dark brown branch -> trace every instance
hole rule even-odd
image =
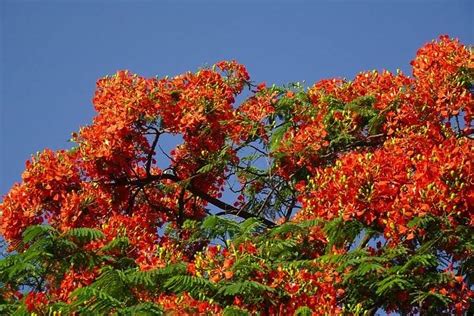
[[[135,205],[135,200],[139,192],[141,191],[142,187],[138,187],[135,192],[131,195],[129,199],[128,204],[126,211],[126,214],[129,215],[132,213],[134,205]]]
[[[455,119],[457,126],[457,134],[460,135],[462,134],[461,126],[459,120],[459,115],[455,115]]]
[[[260,216],[264,210],[265,207],[268,202],[269,202],[274,191],[274,189],[271,190],[271,191],[266,197],[259,209],[256,213],[256,215]]]
[[[239,209],[200,191],[196,190],[192,188],[188,188],[190,192],[224,211],[224,212],[216,214],[217,215],[231,214],[232,215],[238,216],[245,219],[252,218],[259,218],[263,223],[269,227],[274,227],[275,223],[262,217],[257,216],[241,209]]]
[[[235,215],[245,219],[251,218],[258,217],[246,211],[241,210],[214,197],[191,186],[193,185],[189,185],[185,188],[193,194],[213,205],[224,211],[224,213],[218,215],[228,214]],[[131,180],[124,178],[116,180],[113,184],[118,185],[134,185],[143,186],[151,183],[156,181],[165,180],[170,180],[174,182],[178,182],[183,181],[173,174],[161,174],[159,175],[150,175],[145,178]],[[269,227],[273,227],[276,225],[272,221],[259,217],[262,222]]]
[[[357,249],[364,249],[367,245],[370,240],[371,240],[374,235],[374,232],[370,232],[366,231],[363,237],[360,241],[357,247]],[[350,245],[349,246],[350,248]]]
[[[157,130],[156,131],[155,137],[154,139],[147,157],[146,166],[146,172],[149,177],[153,158],[154,152],[155,154],[155,149],[158,143],[161,133]]]
[[[340,154],[350,151],[359,147],[373,147],[382,144],[385,139],[386,134],[378,134],[376,135],[371,135],[367,137],[363,140],[359,140],[351,143],[343,148],[328,153],[323,155],[320,155],[319,158],[324,159],[324,162],[330,162]]]
[[[178,209],[177,226],[181,228],[184,222],[184,200],[186,189],[186,187],[183,187],[181,190],[178,200]]]
[[[297,201],[297,200],[294,196],[291,201],[291,203],[288,207],[285,215],[286,222],[287,221],[290,219],[293,208],[294,208]]]
[[[247,145],[247,146],[253,149],[257,152],[263,155],[264,156],[268,156],[268,153],[258,148],[257,147],[250,144]]]
[[[161,211],[165,211],[166,215],[170,216],[168,217],[173,217],[173,215],[175,212],[174,210],[170,208],[163,205],[157,205],[151,202],[145,189],[143,189],[143,194],[145,199],[150,206]]]

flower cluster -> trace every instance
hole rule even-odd
[[[91,123],[72,135],[75,146],[69,150],[45,150],[28,161],[20,183],[14,185],[0,203],[0,233],[13,251],[0,266],[0,305],[23,306],[30,313],[44,314],[65,304],[80,311],[96,308],[105,313],[131,313],[125,308],[158,308],[171,315],[247,313],[271,315],[364,313],[381,307],[387,311],[461,314],[469,309],[472,298],[472,240],[474,193],[474,145],[472,141],[473,92],[473,53],[458,41],[443,35],[420,49],[412,62],[413,76],[383,71],[360,72],[353,80],[334,78],[319,81],[306,90],[296,83],[287,87],[257,85],[240,104],[236,102],[246,86],[255,87],[244,66],[234,61],[221,61],[217,65],[169,78],[144,78],[124,70],[98,80],[93,102],[97,114]],[[112,276],[116,272],[110,286],[121,285],[108,293],[103,278]],[[173,149],[165,151],[168,139],[180,140]]]

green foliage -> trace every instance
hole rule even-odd
[[[148,302],[144,302],[135,305],[123,308],[117,310],[117,315],[130,316],[159,316],[164,315],[164,313],[160,306],[157,305],[153,303]]]
[[[129,247],[130,243],[129,238],[124,236],[115,238],[112,240],[107,244],[100,249],[105,252],[116,250],[124,251],[125,250]]]
[[[106,314],[113,309],[121,308],[125,305],[122,302],[116,299],[106,291],[92,287],[82,287],[74,291],[71,295],[72,298],[75,299],[75,303],[72,305],[72,309],[77,309],[80,313],[87,314],[91,313],[100,314]]]
[[[345,221],[340,217],[336,219],[325,224],[324,229],[328,239],[327,250],[330,250],[334,246],[346,248],[351,245],[352,245],[357,236],[359,236],[365,228],[360,222],[356,221]]]
[[[206,279],[207,278],[185,275],[177,275],[173,276],[164,283],[164,288],[175,293],[181,293],[186,292],[190,293],[194,297],[204,298],[208,297],[213,294],[216,290],[215,284]]]
[[[260,301],[264,298],[261,297],[262,293],[271,293],[275,291],[274,289],[258,282],[254,281],[242,281],[238,282],[229,283],[224,285],[221,285],[217,293],[224,296],[236,296],[236,295],[244,297],[252,301]]]
[[[262,230],[264,226],[262,224],[257,218],[250,218],[240,223],[235,222],[235,221],[217,216],[209,216],[202,222],[202,229],[204,233],[205,237],[211,240],[214,239],[219,238],[224,241],[231,239],[237,245],[249,238],[258,231]]]
[[[169,279],[174,276],[181,275],[186,273],[186,268],[185,264],[181,263],[171,264],[161,269],[155,269],[143,271],[138,269],[131,269],[126,272],[127,282],[130,286],[140,286],[153,288],[159,287],[163,287],[164,281]]]
[[[33,225],[26,228],[22,235],[22,243],[25,245],[29,244],[33,241],[44,236],[45,236],[54,231],[54,230],[51,226],[47,225]]]
[[[336,265],[341,273],[345,271],[342,284],[347,289],[342,304],[345,311],[358,315],[365,315],[373,306],[388,307],[400,291],[407,292],[411,302],[418,304],[437,301],[437,306],[448,306],[451,298],[429,290],[433,286],[447,284],[452,280],[440,268],[440,256],[437,250],[445,241],[444,235],[432,230],[414,251],[402,243],[395,247],[383,247],[375,254],[366,248],[381,235],[371,227],[367,227],[356,221],[343,221],[340,217],[326,223],[316,220],[298,223],[290,222],[265,230],[259,220],[252,218],[239,223],[219,216],[208,216],[199,227],[191,223],[185,224],[209,240],[220,238],[231,239],[236,246],[249,240],[257,247],[257,253],[240,255],[232,266],[234,277],[231,281],[211,282],[207,275],[199,276],[188,275],[185,263],[170,264],[164,268],[141,271],[125,257],[112,259],[107,253],[116,250],[125,251],[131,242],[125,237],[116,238],[101,248],[99,253],[84,251],[83,246],[89,242],[103,238],[101,233],[93,229],[74,229],[62,234],[45,225],[32,226],[24,232],[22,242],[16,246],[23,251],[0,260],[0,284],[12,286],[27,286],[41,289],[41,284],[35,281],[47,268],[44,263],[53,261],[66,262],[78,267],[89,267],[101,262],[105,263],[100,275],[92,284],[78,289],[71,294],[74,303],[70,305],[52,304],[49,309],[56,311],[71,312],[76,311],[86,315],[109,313],[113,310],[116,315],[162,315],[162,309],[155,304],[139,302],[133,294],[133,289],[143,289],[160,293],[187,293],[198,299],[224,302],[238,295],[246,303],[263,303],[279,291],[261,283],[249,280],[257,271],[265,271],[260,262],[264,260],[269,268],[302,269],[312,270],[316,261]],[[304,236],[315,226],[322,228],[328,237],[326,254],[314,259],[305,256]],[[3,302],[0,306],[2,314],[20,315],[25,312],[23,304]],[[473,243],[468,230],[461,226],[456,228],[459,234],[466,234],[465,244],[457,245],[460,251],[471,249]],[[409,226],[427,227],[439,224],[434,218],[425,217],[413,220]],[[247,315],[247,311],[236,308],[227,308],[224,315]],[[335,254],[330,251],[333,246],[347,248],[345,253]],[[296,315],[305,315],[311,311],[308,307],[302,307],[297,310]],[[468,261],[459,265],[468,273],[473,273]],[[427,269],[423,276],[413,272],[420,268]]]
[[[291,123],[290,122],[286,122],[274,130],[271,136],[269,143],[269,149],[271,152],[275,152],[279,147],[284,136],[287,130],[291,127]]]
[[[79,228],[73,228],[67,231],[64,235],[67,237],[73,238],[79,242],[79,243],[83,244],[96,240],[104,238],[104,235],[100,230],[86,227],[83,227]]]
[[[305,306],[302,306],[297,309],[295,313],[295,316],[310,316],[312,315],[312,311],[309,307]]]
[[[225,308],[223,312],[223,316],[247,316],[250,314],[246,311],[232,306],[229,306]]]

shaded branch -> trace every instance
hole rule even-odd
[[[185,188],[190,192],[200,198],[215,206],[224,211],[225,212],[218,215],[231,214],[246,219],[255,217],[260,219],[263,223],[269,227],[273,227],[276,226],[275,223],[267,219],[255,215],[237,208],[210,195],[195,188],[190,184]],[[119,179],[111,184],[118,185],[132,185],[143,186],[151,183],[156,181],[165,180],[170,180],[177,183],[183,181],[173,174],[162,174],[158,175],[149,175],[148,177],[131,180],[125,178]]]
[[[296,204],[297,200],[295,197],[293,197],[290,204],[287,209],[285,216],[284,216],[287,222],[290,219],[292,211],[294,208]]]
[[[151,175],[150,172],[152,162],[154,153],[155,153],[155,149],[158,143],[161,133],[157,130],[156,131],[155,137],[154,139],[147,157],[146,168],[146,172],[149,177]]]
[[[183,218],[184,214],[184,200],[186,189],[186,187],[183,187],[181,190],[178,200],[178,212],[177,223],[178,227],[182,227],[184,220]]]

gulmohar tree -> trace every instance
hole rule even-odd
[[[20,183],[13,186],[0,205],[0,230],[10,251],[0,262],[0,314],[70,315],[74,314],[151,315],[221,314],[228,315],[298,315],[373,314],[380,309],[406,314],[465,314],[473,312],[473,250],[474,158],[471,121],[474,110],[473,83],[473,53],[458,41],[444,36],[422,47],[412,62],[413,76],[385,71],[362,72],[350,81],[342,79],[323,80],[306,89],[297,83],[282,87],[252,84],[245,68],[234,61],[219,62],[215,66],[169,78],[145,78],[123,71],[99,80],[93,102],[97,113],[92,122],[73,135],[73,148],[59,151],[44,150],[28,161]],[[169,152],[162,146],[173,137],[181,143]]]

